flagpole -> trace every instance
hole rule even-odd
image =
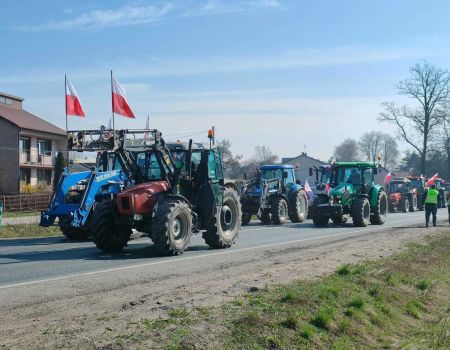
[[[113,87],[113,72],[111,69],[111,90],[112,108],[112,116],[113,134],[113,144],[114,150],[116,147],[116,139],[115,126],[114,109],[114,104]]]
[[[65,109],[66,127],[66,156],[67,166],[68,168],[70,164],[69,159],[68,139],[68,123],[67,104],[67,76],[65,73],[65,94],[64,98],[65,102]]]

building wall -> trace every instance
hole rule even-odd
[[[326,163],[319,161],[305,155],[300,156],[292,159],[290,159],[283,164],[290,164],[294,166],[297,179],[299,179],[303,185],[305,182],[307,179],[311,187],[315,187],[315,175],[309,177],[309,168],[316,166],[325,165]]]
[[[17,193],[19,190],[19,174],[18,143],[19,128],[4,119],[0,117],[0,166],[4,172],[2,183],[0,185],[0,193]]]

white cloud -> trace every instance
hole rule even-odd
[[[99,9],[91,10],[75,17],[63,20],[51,21],[47,23],[38,25],[26,25],[18,27],[19,30],[26,31],[42,31],[95,30],[110,27],[114,27],[144,24],[150,24],[173,18],[181,17],[202,16],[218,14],[239,14],[248,13],[264,9],[282,8],[278,0],[253,0],[243,1],[209,0],[202,4],[195,6],[189,6],[166,2],[159,5],[133,5],[131,4],[121,8],[100,10]]]

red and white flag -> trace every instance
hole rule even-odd
[[[391,182],[392,176],[391,172],[388,172],[385,177],[384,182],[383,180],[384,185],[385,185]]]
[[[130,118],[135,118],[135,117],[127,101],[125,91],[121,84],[111,75],[112,81],[112,103],[113,113],[114,113]]]
[[[79,98],[75,89],[69,80],[66,77],[66,115],[70,115],[74,116],[85,117],[85,114],[81,105]]]
[[[314,194],[306,178],[304,185],[304,188],[306,193],[308,197],[308,199],[312,200],[314,198]]]
[[[438,173],[437,173],[431,177],[427,182],[426,180],[425,186],[427,186],[427,187],[432,185],[433,183],[434,185],[434,181],[438,179]]]

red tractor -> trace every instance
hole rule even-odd
[[[388,208],[389,212],[401,211],[405,213],[409,211],[409,212],[413,212],[417,210],[418,206],[418,192],[416,188],[412,188],[409,179],[401,177],[397,177],[392,180],[387,186],[387,190],[389,195],[388,200]]]
[[[126,146],[127,142],[119,137],[119,147],[127,147],[126,151],[119,152],[128,158],[126,162],[135,173],[132,179],[137,179],[133,185],[123,190],[115,196],[101,202],[95,209],[92,219],[94,242],[98,248],[104,251],[120,251],[129,241],[133,228],[148,235],[158,252],[165,255],[179,255],[188,247],[193,233],[201,232],[206,244],[213,248],[228,248],[234,243],[239,233],[241,224],[241,205],[237,192],[224,184],[221,156],[218,149],[213,147],[201,147],[197,145],[193,148],[191,139],[187,147],[180,147],[178,154],[171,153],[158,130],[152,130],[152,137],[138,145]]]

